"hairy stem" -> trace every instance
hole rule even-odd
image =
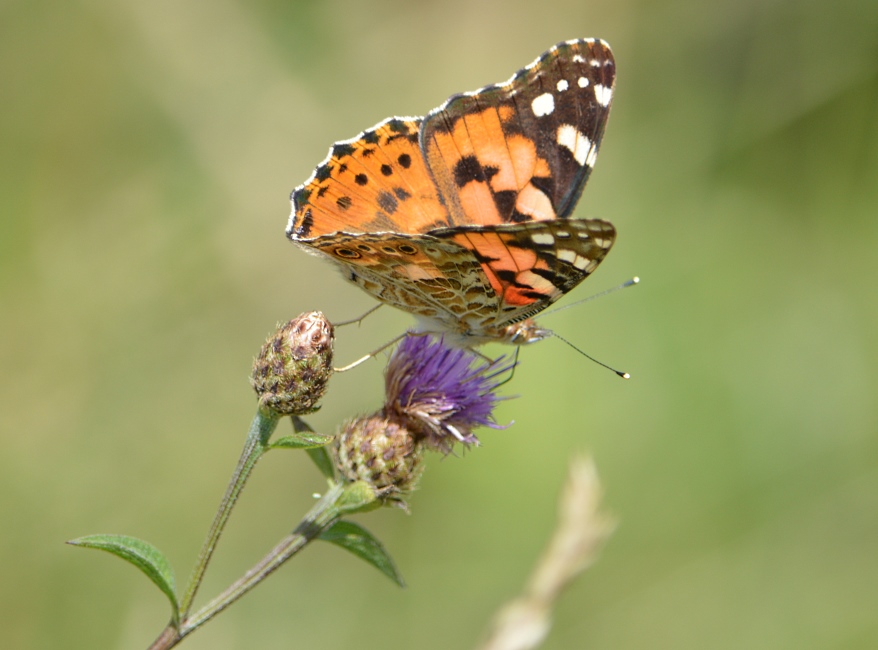
[[[185,618],[190,610],[196,594],[201,584],[206,569],[233,508],[245,485],[248,478],[256,463],[265,451],[269,440],[279,420],[279,415],[259,408],[249,430],[245,445],[231,479],[215,516],[209,532],[200,551],[196,565],[191,576],[184,596],[181,603],[181,618]]]
[[[284,538],[264,557],[238,580],[192,616],[184,619],[178,628],[169,625],[153,643],[148,650],[167,650],[174,647],[187,636],[247,593],[340,518],[346,508],[345,498],[346,487],[342,485],[334,485],[320,500],[304,518],[292,533]]]

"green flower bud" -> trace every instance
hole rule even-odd
[[[303,415],[315,410],[325,391],[327,383],[333,371],[332,362],[334,335],[333,326],[321,312],[306,312],[283,325],[266,341],[254,363],[250,381],[257,394],[261,406],[283,415]]]
[[[348,421],[343,427],[334,444],[334,456],[339,473],[347,482],[363,481],[373,488],[377,496],[388,504],[406,508],[403,498],[414,490],[423,470],[423,456],[422,447],[416,443],[415,438],[396,418],[389,418],[380,413],[375,415]]]

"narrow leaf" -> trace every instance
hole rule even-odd
[[[307,453],[318,469],[327,479],[333,479],[335,475],[333,463],[325,446],[306,448]],[[319,435],[303,420],[296,415],[291,418],[296,436],[309,435]]]
[[[164,555],[154,546],[142,540],[133,537],[121,535],[98,534],[86,536],[70,540],[68,544],[107,551],[129,562],[141,570],[168,598],[172,606],[174,620],[177,621],[179,607],[175,591],[175,577],[170,564]]]
[[[371,533],[361,526],[350,521],[340,520],[327,529],[320,535],[319,539],[335,544],[349,551],[371,564],[401,587],[405,587],[404,581],[391,558],[383,546]]]
[[[322,474],[328,479],[334,479],[334,466],[325,446],[315,448],[307,449],[306,452]]]
[[[313,432],[303,432],[292,435],[284,436],[274,441],[270,446],[273,448],[298,449],[310,449],[325,446],[333,440],[335,436]]]

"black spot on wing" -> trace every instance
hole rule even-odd
[[[454,174],[455,182],[458,187],[462,187],[471,182],[484,182],[485,178],[482,167],[477,158],[473,155],[469,155],[461,158],[454,166]]]
[[[388,121],[387,124],[388,129],[396,133],[408,133],[408,128],[405,121],[395,118]]]
[[[292,197],[291,197],[297,209],[309,203],[311,193],[311,189],[303,188],[293,192]]]
[[[318,181],[323,182],[330,178],[332,173],[332,166],[329,164],[319,167],[315,171],[315,179]]]
[[[498,212],[504,220],[511,220],[517,199],[518,193],[516,190],[503,190],[494,193],[493,196],[496,207]]]
[[[333,147],[332,153],[334,157],[341,158],[353,155],[355,149],[353,145],[346,143],[336,143]]]
[[[515,284],[516,282],[517,272],[512,270],[504,269],[492,269],[497,278],[502,282],[509,284]]]
[[[348,209],[351,205],[352,201],[351,197],[347,196],[340,196],[336,201],[337,206],[341,209],[344,210]]]
[[[397,199],[404,201],[411,198],[411,194],[404,189],[400,187],[394,188],[394,193]]]
[[[398,208],[398,201],[393,195],[386,191],[380,191],[377,196],[377,204],[389,215],[394,214]]]
[[[365,186],[368,182],[368,178],[365,174],[361,173],[356,175],[354,180],[357,184],[361,186]]]
[[[455,165],[453,170],[455,181],[458,187],[462,187],[471,182],[484,182],[488,181],[499,172],[499,168],[492,166],[482,166],[475,155],[469,155],[461,158]]]
[[[397,160],[402,167],[408,169],[411,165],[411,158],[409,154],[401,154]]]

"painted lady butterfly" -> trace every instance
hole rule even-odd
[[[607,221],[570,218],[594,164],[610,108],[616,68],[610,47],[602,40],[588,39],[561,42],[502,84],[454,96],[424,117],[392,117],[350,140],[336,143],[308,180],[291,193],[293,207],[286,234],[307,251],[328,257],[340,266],[345,277],[381,301],[417,315],[424,331],[445,333],[450,342],[469,348],[491,340],[521,345],[551,335],[529,319],[575,287],[600,264],[615,240],[615,228]]]

